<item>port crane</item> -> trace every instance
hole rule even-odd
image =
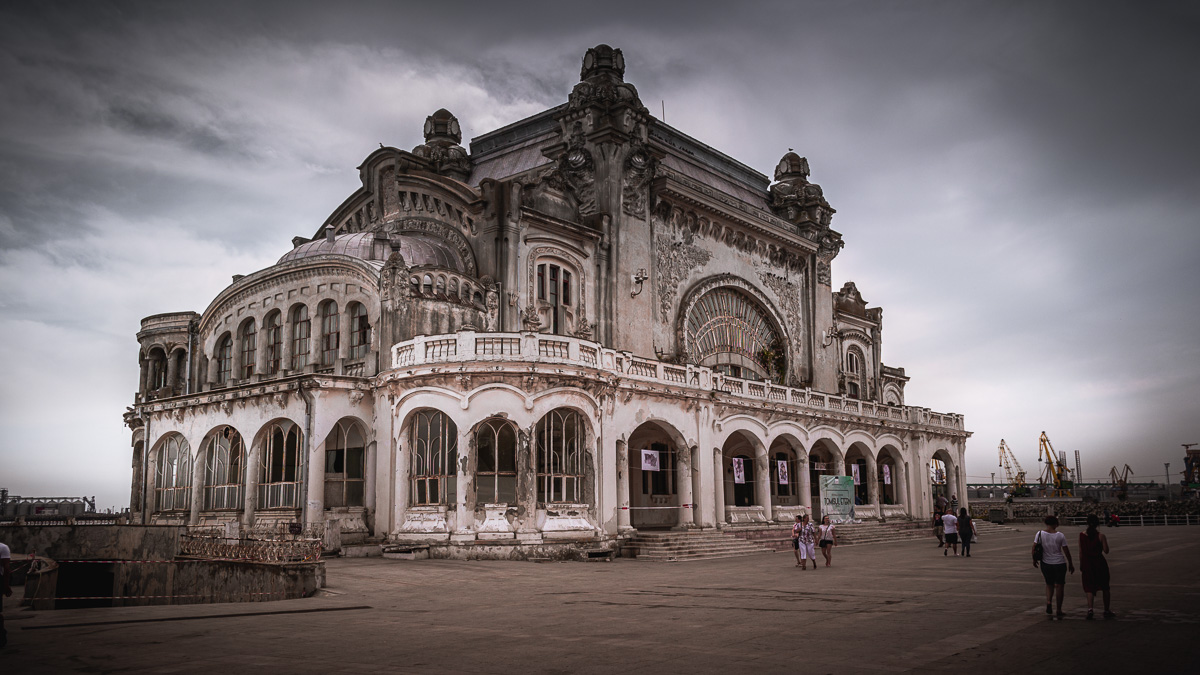
[[[1133,472],[1127,463],[1120,473],[1114,465],[1110,470],[1110,476],[1113,485],[1117,490],[1117,499],[1123,501],[1127,498],[1127,482],[1129,477]]]
[[[1070,471],[1063,460],[1056,454],[1046,433],[1042,431],[1039,441],[1039,462],[1045,462],[1040,481],[1042,485],[1048,485],[1052,487],[1051,497],[1072,497],[1074,484],[1071,478]]]
[[[1028,492],[1025,484],[1026,476],[1025,470],[1022,468],[1003,438],[1001,440],[998,448],[999,454],[999,466],[1004,470],[1009,492],[1012,496],[1023,496]]]

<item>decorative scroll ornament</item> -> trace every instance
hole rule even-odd
[[[556,173],[561,177],[561,183],[576,197],[579,216],[587,216],[597,213],[595,178],[595,166],[591,152],[585,146],[585,138],[581,122],[576,121],[574,125],[572,134],[566,150],[559,160]],[[551,185],[555,186],[557,180],[551,179]]]
[[[528,332],[537,332],[541,330],[542,322],[538,309],[534,304],[530,304],[521,312],[521,317],[523,329]]]
[[[649,195],[649,183],[654,178],[658,162],[651,154],[639,134],[636,134],[630,144],[630,149],[624,164],[624,174],[622,184],[622,211],[628,215],[644,219]]]
[[[691,271],[703,267],[711,260],[712,254],[706,250],[691,244],[666,238],[656,241],[656,278],[661,320],[665,323],[670,322],[671,312],[680,286]]]

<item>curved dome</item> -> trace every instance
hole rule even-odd
[[[331,254],[345,255],[365,260],[385,261],[391,254],[391,241],[399,241],[399,252],[408,266],[433,265],[449,268],[466,274],[466,268],[459,254],[446,243],[436,238],[417,234],[394,235],[389,239],[377,239],[373,231],[339,235],[331,241],[324,237],[302,244],[283,256],[279,263],[320,255]]]

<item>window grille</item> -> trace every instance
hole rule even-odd
[[[217,348],[217,383],[222,384],[229,382],[231,374],[232,360],[232,336],[226,335],[220,341]]]
[[[179,434],[171,434],[164,441],[158,452],[155,483],[157,511],[187,510],[190,506],[190,498],[192,479],[192,469],[190,448],[186,440]]]
[[[259,471],[260,479],[258,490],[258,509],[299,508],[299,477],[301,437],[299,426],[287,420],[271,424],[264,437],[264,447],[261,455]]]
[[[748,379],[761,379],[779,364],[764,363],[764,355],[778,350],[781,342],[780,336],[765,311],[747,295],[728,287],[713,290],[701,297],[690,310],[685,323],[689,356],[694,363],[713,366],[720,372]],[[737,355],[736,359],[722,360],[722,354]]]
[[[543,503],[576,503],[583,500],[585,427],[582,417],[573,410],[557,409],[548,413],[537,423],[535,432],[538,500]]]
[[[321,305],[321,328],[322,332],[321,339],[320,362],[322,366],[331,366],[336,359],[340,344],[339,317],[336,303],[330,301]]]
[[[364,505],[365,444],[363,435],[358,425],[348,420],[338,422],[325,441],[325,472],[324,495],[326,508],[345,507],[360,507]]]
[[[412,424],[412,478],[413,484],[412,497],[414,505],[433,505],[453,503],[456,497],[457,427],[451,419],[439,411],[427,410],[416,413]]]
[[[265,334],[266,364],[267,374],[272,375],[277,374],[281,366],[282,350],[282,328],[280,324],[280,312],[274,312],[267,317],[264,328]]]
[[[350,318],[351,340],[349,354],[350,359],[360,359],[365,357],[369,349],[371,337],[369,319],[365,306],[360,303],[354,303],[351,307]]]
[[[512,423],[499,418],[492,418],[482,423],[475,432],[476,452],[476,494],[478,503],[512,503],[516,501],[516,485],[517,481],[516,460],[517,434]]]
[[[208,510],[237,510],[243,508],[242,489],[245,478],[245,451],[241,435],[231,427],[225,426],[210,437],[204,452],[205,459],[204,508]]]
[[[293,310],[291,319],[292,329],[292,347],[291,370],[302,370],[308,363],[308,357],[311,325],[306,305],[300,305]]]

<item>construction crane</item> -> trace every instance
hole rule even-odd
[[[1009,492],[1013,497],[1026,495],[1027,490],[1025,483],[1026,474],[1003,438],[998,446],[1000,467],[1004,469]]]
[[[1039,441],[1039,462],[1045,461],[1045,465],[1041,475],[1040,481],[1042,485],[1052,485],[1052,497],[1068,497],[1073,496],[1073,482],[1070,476],[1070,472],[1062,458],[1060,458],[1054,450],[1046,433],[1042,431]]]
[[[1117,499],[1123,501],[1127,498],[1127,479],[1133,472],[1127,463],[1121,473],[1117,469],[1114,465],[1110,470],[1110,475],[1113,485],[1117,490]]]

